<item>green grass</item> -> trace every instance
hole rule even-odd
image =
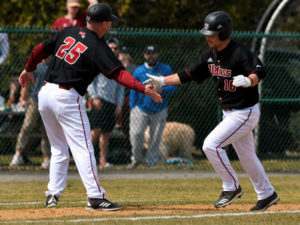
[[[119,200],[124,200],[126,205],[139,205],[139,202],[126,202],[126,200],[148,200],[142,205],[154,205],[167,204],[190,204],[195,203],[212,204],[221,191],[221,180],[214,178],[203,178],[199,179],[169,179],[163,180],[141,179],[135,180],[129,179],[107,180],[100,181],[100,185],[106,189],[108,199]],[[8,182],[6,183],[0,183],[0,202],[34,202],[44,201],[45,197],[44,193],[47,187],[47,182]],[[293,176],[284,176],[282,177],[271,177],[270,179],[275,188],[280,195],[282,203],[300,203],[300,178]],[[65,203],[59,205],[63,207],[68,207],[70,201],[86,201],[85,190],[80,180],[68,180],[66,188],[60,200]],[[243,203],[256,203],[256,195],[248,178],[241,178],[240,183],[245,193],[242,199]],[[18,206],[1,206],[1,210],[5,207],[10,208],[20,207]],[[38,205],[28,205],[27,207],[41,207]]]
[[[300,172],[300,159],[269,159],[267,160],[261,160],[264,167],[267,172]],[[40,166],[42,162],[42,158],[38,156],[32,156],[28,158],[32,163],[32,165],[23,166],[16,168],[10,168],[8,165],[13,156],[11,155],[0,155],[0,163],[1,161],[0,171],[3,170],[40,170]],[[213,171],[212,167],[209,161],[205,159],[195,160],[195,164],[191,166],[169,165],[165,164],[161,165],[157,165],[156,168],[161,169],[194,169],[206,171]],[[243,171],[242,167],[239,160],[230,160],[233,167],[237,172]],[[70,170],[76,170],[76,168],[73,160],[71,157],[70,164]],[[114,169],[127,169],[127,165],[117,165]],[[138,167],[142,169],[146,167],[141,165]]]
[[[199,179],[165,179],[167,180],[139,179],[135,180],[131,179],[105,180],[99,182],[107,190],[107,198],[114,201],[120,201],[123,206],[138,206],[143,207],[150,206],[196,204],[201,203],[211,205],[217,198],[221,191],[221,183],[219,179],[213,178]],[[300,213],[295,214],[271,214],[255,215],[233,216],[225,216],[197,218],[150,219],[134,221],[127,220],[117,221],[112,220],[107,221],[71,223],[74,224],[150,224],[206,224],[223,225],[232,224],[236,225],[241,224],[299,224],[300,218]],[[47,182],[2,182],[0,185],[0,203],[29,202],[45,202],[45,197],[44,192],[47,187]],[[285,204],[292,203],[299,204],[300,200],[300,180],[297,176],[272,177],[270,179],[281,198],[280,203]],[[66,188],[60,200],[59,208],[72,207],[84,207],[86,204],[78,201],[86,201],[85,190],[80,180],[69,180]],[[236,203],[256,204],[256,195],[250,182],[247,178],[241,178],[240,183],[245,193],[242,198],[237,200]],[[2,210],[8,209],[12,210],[17,209],[38,209],[44,206],[41,204],[31,204],[27,205],[0,205],[0,215]],[[88,217],[84,216],[56,218],[54,213],[50,219],[55,219],[64,220],[105,218],[126,217],[109,215]],[[222,209],[208,212],[209,214],[222,213]],[[52,221],[41,224],[64,224]],[[152,215],[141,215],[137,214],[129,218],[142,216],[147,217]],[[154,214],[151,216],[159,216]],[[187,214],[179,214],[182,216]]]

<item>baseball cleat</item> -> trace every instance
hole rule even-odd
[[[258,201],[255,206],[250,209],[250,211],[262,210],[263,211],[270,207],[270,206],[274,205],[278,204],[277,203],[280,199],[277,193],[275,191],[272,195],[265,199],[261,200]]]
[[[240,198],[243,194],[243,192],[240,185],[236,191],[223,191],[220,196],[218,200],[214,203],[215,208],[225,207],[226,206],[232,203],[235,199]]]
[[[47,201],[46,199],[45,207],[49,208],[56,207],[58,204],[58,197],[54,195],[51,195],[47,196]]]
[[[116,211],[121,209],[122,207],[122,206],[116,203],[113,203],[107,200],[108,199],[103,199],[89,198],[86,206],[86,210],[91,211],[96,211],[100,210],[105,211]]]

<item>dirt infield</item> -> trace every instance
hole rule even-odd
[[[120,211],[110,212],[106,212],[100,211],[92,212],[86,211],[84,207],[64,208],[53,208],[49,209],[45,208],[37,209],[0,210],[0,221],[8,220],[41,219],[52,218],[55,214],[55,218],[77,216],[89,216],[93,217],[104,216],[125,216],[148,215],[165,215],[195,214],[208,213],[239,212],[248,211],[254,204],[234,204],[230,205],[225,208],[215,209],[213,205],[201,204],[190,204],[186,205],[181,205],[159,206],[124,206]],[[291,211],[300,210],[300,204],[279,204],[267,209],[273,211]]]

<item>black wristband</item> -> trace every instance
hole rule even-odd
[[[187,74],[186,70],[183,70],[177,73],[179,78],[181,82],[181,83],[185,83],[190,81],[193,79]]]

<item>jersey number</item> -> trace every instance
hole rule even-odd
[[[224,82],[224,89],[225,91],[229,91],[233,92],[236,91],[236,87],[232,84],[233,82],[233,80],[229,80],[225,79]]]
[[[83,44],[80,42],[76,42],[76,40],[75,39],[71,37],[67,37],[64,41],[65,44],[62,44],[58,50],[56,54],[57,57],[63,59],[68,63],[70,64],[74,64],[77,61],[81,54],[82,53],[86,51],[88,47]]]

